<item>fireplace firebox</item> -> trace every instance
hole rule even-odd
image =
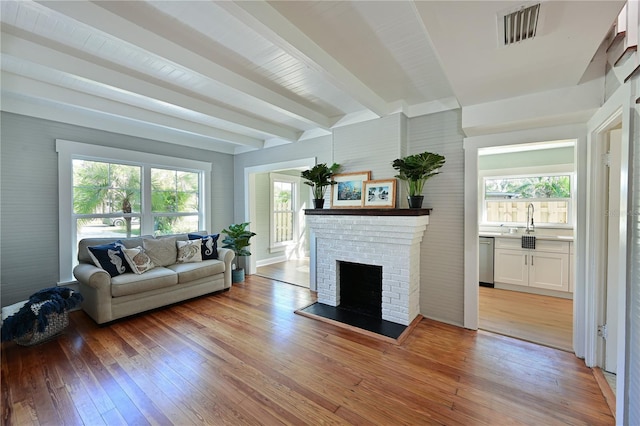
[[[382,318],[382,266],[364,264],[342,261],[338,261],[338,267],[340,294],[340,301],[339,308],[358,314],[380,319]]]

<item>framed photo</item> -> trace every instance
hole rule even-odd
[[[371,175],[371,171],[362,171],[360,172],[346,173],[333,175],[333,180],[337,182],[337,184],[331,186],[331,190],[332,194],[331,199],[331,208],[359,208],[363,206],[364,199],[363,194],[363,182],[369,180]]]
[[[388,179],[384,180],[370,180],[364,182],[364,207],[375,208],[395,208],[396,200],[396,179]]]

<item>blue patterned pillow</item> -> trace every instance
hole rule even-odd
[[[90,255],[95,265],[105,270],[112,277],[117,276],[126,272],[132,272],[126,260],[123,250],[125,247],[119,239],[118,241],[108,244],[87,247]]]
[[[202,243],[201,251],[203,260],[214,259],[218,259],[217,242],[220,234],[205,235],[195,234],[190,234],[187,235],[190,240],[201,239]]]

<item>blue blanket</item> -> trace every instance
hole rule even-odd
[[[73,308],[83,300],[83,295],[68,288],[60,287],[44,288],[30,296],[26,304],[16,313],[10,316],[4,320],[1,330],[1,341],[8,341],[20,338],[33,330],[35,320],[38,332],[43,332],[49,323],[48,315],[52,313],[60,313]]]

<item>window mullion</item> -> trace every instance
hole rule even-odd
[[[141,227],[140,231],[142,235],[153,235],[154,227],[154,220],[151,209],[151,166],[144,164],[146,165],[142,165],[142,179],[141,184],[142,188],[141,201],[141,212],[142,214]]]

